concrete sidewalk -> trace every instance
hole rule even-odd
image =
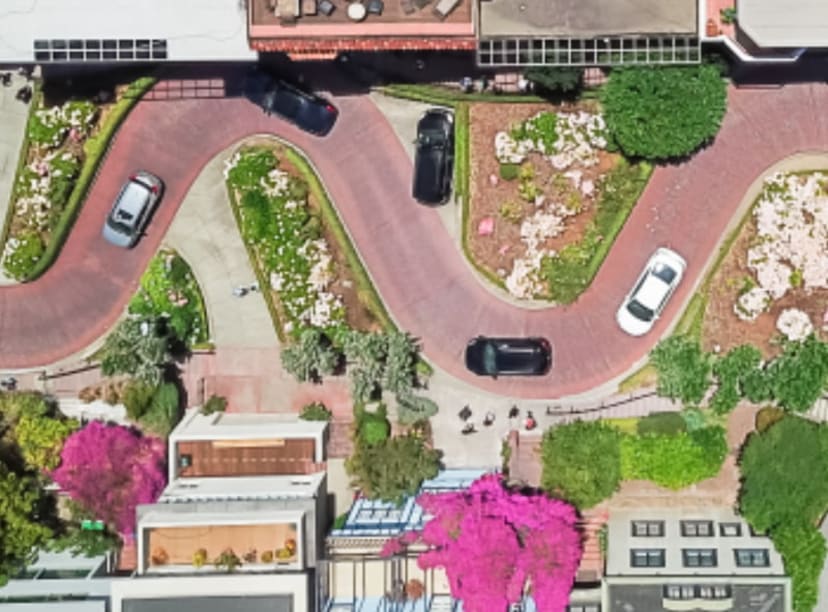
[[[29,105],[15,99],[15,93],[28,82],[25,77],[13,73],[11,84],[7,86],[0,85],[0,144],[0,224],[5,221],[10,203],[17,168],[26,129],[29,111]],[[0,268],[0,285],[17,283],[13,279],[7,278]],[[5,245],[0,245],[1,250]]]

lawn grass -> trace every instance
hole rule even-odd
[[[653,386],[657,381],[657,370],[652,364],[648,363],[618,384],[618,393],[631,393],[643,387]]]
[[[70,232],[97,172],[119,127],[131,110],[140,99],[156,82],[155,77],[142,77],[131,83],[122,96],[114,105],[102,123],[97,133],[86,140],[84,144],[84,160],[78,178],[42,256],[33,267],[30,273],[24,280],[29,281],[35,280],[48,270],[57,258]]]
[[[390,96],[427,103],[453,107],[460,103],[467,102],[518,103],[543,103],[549,101],[541,97],[531,94],[511,94],[488,92],[475,92],[465,93],[459,90],[452,89],[438,85],[426,84],[392,84],[375,88],[379,92]]]
[[[639,417],[628,417],[624,418],[616,418],[603,420],[605,423],[617,429],[624,434],[637,435],[637,426],[640,419]]]
[[[390,317],[369,276],[358,253],[354,247],[350,237],[318,176],[304,155],[289,145],[285,145],[284,150],[285,156],[299,171],[309,188],[310,192],[319,203],[323,221],[336,239],[340,252],[344,254],[352,276],[357,286],[357,294],[359,299],[385,331],[396,331],[397,327]]]

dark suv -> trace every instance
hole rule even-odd
[[[319,136],[325,136],[332,128],[338,116],[338,111],[332,104],[323,98],[303,91],[283,81],[275,79],[266,73],[256,70],[250,73],[245,81],[244,96],[259,106],[268,114],[276,114],[303,130]]]
[[[439,109],[430,109],[421,118],[418,123],[412,194],[417,201],[427,204],[439,204],[445,201],[450,194],[454,149],[454,128],[453,116],[450,111]]]
[[[548,373],[552,363],[551,345],[546,339],[533,337],[527,338],[497,338],[480,336],[470,341],[467,346],[465,354],[465,361],[467,369],[480,376],[519,375],[539,376]]]

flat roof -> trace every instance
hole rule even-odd
[[[227,0],[123,0],[3,0],[2,13],[3,32],[0,36],[0,63],[33,62],[34,40],[154,39],[167,40],[168,59],[175,61],[237,61],[255,59],[258,53],[250,49],[247,38],[246,11],[243,3]]]
[[[785,612],[789,609],[785,606],[785,587],[779,584],[763,584],[757,579],[756,584],[736,585],[729,585],[732,593],[732,606],[726,609],[737,612]],[[668,608],[664,607],[663,586],[671,583],[666,577],[663,584],[635,585],[621,585],[611,584],[608,588],[608,598],[613,604],[614,608],[628,612],[667,612],[677,608]],[[706,586],[710,583],[703,578],[698,578],[690,582],[694,585]],[[683,580],[672,584],[686,584]],[[702,609],[689,607],[681,609]]]
[[[160,499],[161,502],[199,501],[209,501],[241,498],[249,500],[258,499],[311,499],[317,496],[321,485],[326,476],[325,471],[307,475],[275,476],[245,476],[202,478],[190,478],[174,481],[167,486]]]
[[[179,612],[294,612],[293,597],[285,595],[262,596],[184,597],[149,599],[125,599],[122,604],[122,612],[168,612],[172,610]]]
[[[660,34],[679,35],[695,34],[698,28],[696,0],[597,0],[482,0],[479,5],[479,37],[484,38],[513,37],[559,37],[590,38],[600,36],[646,34],[653,35]]]
[[[784,2],[777,0],[738,0],[738,25],[752,40],[758,46],[767,48],[780,47],[828,47],[828,3],[824,0],[788,0]]]

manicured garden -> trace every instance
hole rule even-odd
[[[763,188],[734,239],[731,247],[711,277],[706,295],[706,307],[700,327],[702,345],[708,350],[728,350],[741,344],[749,344],[758,348],[766,359],[779,354],[784,346],[780,340],[800,341],[812,333],[821,335],[828,324],[828,253],[825,248],[828,236],[828,174],[815,171],[772,175],[765,180]]]
[[[464,206],[463,236],[465,253],[483,275],[517,299],[539,299],[561,304],[573,303],[591,282],[648,181],[652,168],[648,161],[667,162],[689,155],[712,139],[720,127],[726,105],[725,84],[716,66],[705,64],[693,67],[655,67],[614,69],[601,93],[600,102],[583,100],[555,105],[519,105],[471,104],[468,131],[461,116],[457,130],[458,168],[456,184]],[[702,99],[687,93],[696,90],[706,93]]]
[[[119,87],[115,101],[104,105],[87,100],[70,100],[61,104],[45,107],[42,92],[35,97],[27,129],[24,157],[16,178],[9,212],[3,231],[3,266],[6,274],[19,281],[33,280],[49,267],[59,251],[69,232],[105,152],[120,123],[135,103],[155,81],[149,78],[141,78],[127,86]]]

